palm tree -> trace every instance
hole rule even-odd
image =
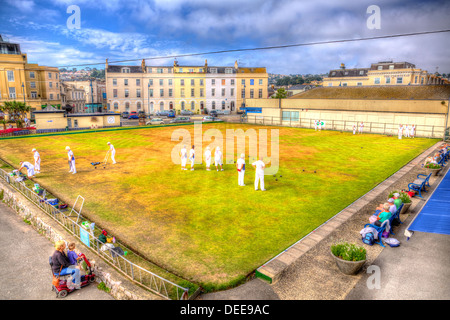
[[[3,106],[1,106],[2,111],[9,114],[9,118],[15,121],[19,121],[18,125],[21,125],[21,119],[25,117],[26,113],[30,111],[31,107],[26,105],[24,102],[14,101],[16,100],[12,101],[5,101]],[[18,119],[15,118],[18,116]]]

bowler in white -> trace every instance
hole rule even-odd
[[[40,155],[36,149],[34,148],[33,147],[32,151],[34,154],[35,166],[34,164],[35,172],[36,173],[40,173],[40,166],[41,160]]]
[[[69,146],[68,147],[67,145],[66,150],[68,153],[68,158],[70,169],[69,173],[76,174],[76,170],[74,154],[73,153]]]
[[[261,156],[258,160],[252,163],[252,166],[256,169],[255,174],[255,191],[259,190],[258,189],[258,181],[262,191],[266,191],[266,189],[264,187],[264,171],[265,165],[263,161]]]
[[[222,172],[224,169],[222,167],[223,163],[222,158],[222,152],[221,152],[219,147],[217,145],[215,153],[215,164],[217,171],[219,171],[218,166],[220,166]]]
[[[181,169],[184,170],[188,170],[186,169],[187,155],[187,151],[186,146],[185,144],[181,150],[180,149],[181,163]]]
[[[195,154],[194,145],[192,145],[192,149],[190,151],[189,158],[191,162],[191,170],[194,170]]]
[[[115,149],[113,145],[109,142],[108,141],[109,150],[112,162],[114,163],[112,164],[116,164],[115,157]]]
[[[238,185],[241,186],[245,186],[244,182],[245,168],[245,155],[243,152],[238,160],[237,159],[236,165],[238,173]]]
[[[35,173],[34,169],[35,169],[33,165],[31,163],[27,162],[20,162],[21,167],[17,170],[21,171],[21,169],[26,168],[27,170],[27,174],[28,178],[34,177]]]
[[[205,154],[206,170],[209,171],[210,171],[211,159],[211,153],[209,145],[206,149]]]

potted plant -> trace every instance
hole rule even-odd
[[[348,275],[353,275],[359,272],[361,268],[362,268],[366,261],[366,249],[362,247],[352,244],[345,242],[341,242],[335,244],[331,246],[331,253],[336,262],[337,265],[341,272]]]
[[[425,169],[427,175],[431,173],[432,173],[433,176],[436,176],[441,169],[441,166],[437,164],[429,162],[424,165],[424,169]]]
[[[406,213],[409,209],[412,203],[412,201],[410,197],[407,192],[401,191],[401,192],[393,190],[389,195],[389,198],[393,198],[393,194],[398,193],[399,193],[400,196],[399,197],[401,200],[403,204],[402,210],[401,210],[400,214],[402,214]]]

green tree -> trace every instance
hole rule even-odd
[[[15,100],[11,101],[5,101],[3,105],[1,106],[0,107],[3,113],[8,113],[9,117],[9,119],[17,122],[19,120],[18,125],[21,125],[23,120],[25,116],[31,109],[31,107],[26,105],[24,102],[20,102]]]
[[[272,98],[277,99],[282,99],[287,98],[287,92],[284,88],[281,88],[277,89],[277,90],[276,94],[272,96]]]

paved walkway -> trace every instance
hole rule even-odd
[[[0,202],[0,246],[1,250],[0,269],[0,300],[56,300],[56,294],[51,289],[51,281],[52,277],[50,267],[48,261],[48,257],[55,251],[52,243],[23,221],[20,218],[15,212],[4,204]],[[92,284],[80,290],[77,290],[69,294],[64,300],[115,300],[112,296],[101,290],[97,289],[97,282]]]

